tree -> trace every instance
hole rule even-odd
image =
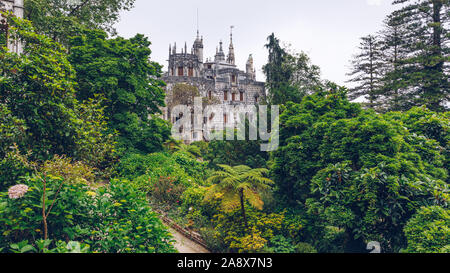
[[[331,226],[344,231],[349,242],[356,241],[380,241],[385,251],[398,251],[406,245],[406,240],[402,231],[407,221],[421,206],[435,204],[447,205],[448,200],[448,185],[444,182],[448,177],[445,162],[444,150],[437,141],[408,131],[408,127],[402,122],[404,113],[379,115],[372,110],[361,110],[360,105],[347,101],[345,90],[334,90],[316,93],[303,99],[301,104],[288,103],[280,117],[280,148],[273,153],[271,172],[277,191],[277,200],[284,201],[287,207],[303,209],[316,227],[326,228]],[[433,120],[428,123],[420,118],[416,118],[419,122],[412,121],[411,128],[415,128],[419,132],[422,121],[428,135],[435,131],[434,135],[440,136],[439,122]],[[410,116],[416,115],[411,111]]]
[[[406,109],[408,100],[406,91],[405,76],[402,71],[406,71],[405,63],[401,61],[407,57],[407,49],[406,32],[404,28],[402,28],[402,20],[391,13],[386,19],[384,23],[384,29],[380,32],[381,48],[383,60],[383,65],[381,73],[382,77],[380,81],[381,87],[379,96],[380,102],[380,110],[387,111],[398,111],[402,109]]]
[[[210,189],[205,196],[205,200],[209,200],[215,198],[218,193],[221,197],[221,202],[223,210],[231,212],[240,206],[244,222],[246,230],[248,227],[245,209],[245,201],[248,201],[251,206],[261,210],[263,207],[263,202],[260,193],[268,190],[273,182],[264,176],[269,171],[266,169],[251,169],[250,167],[242,165],[233,167],[226,165],[218,165],[223,169],[220,171],[216,171],[208,178],[208,182],[215,184]]]
[[[359,48],[360,52],[359,54],[355,56],[352,62],[353,70],[349,74],[352,78],[348,81],[357,84],[356,86],[352,88],[348,94],[350,101],[364,96],[368,101],[367,106],[370,108],[377,108],[379,104],[380,82],[382,75],[383,58],[380,41],[378,36],[370,35],[365,37],[361,38],[361,43]]]
[[[181,83],[179,83],[174,85],[171,89],[168,90],[167,95],[167,99],[168,115],[170,119],[173,107],[180,105],[193,106],[195,97],[199,97],[200,95],[199,91],[197,87],[192,85]]]
[[[77,73],[77,97],[81,100],[91,99],[100,94],[104,98],[105,114],[108,118],[108,123],[111,130],[116,130],[119,135],[118,143],[121,150],[133,150],[139,152],[148,153],[158,151],[163,148],[163,143],[170,137],[170,130],[169,123],[161,119],[154,114],[161,114],[160,108],[164,106],[165,93],[163,89],[164,83],[161,79],[161,67],[158,63],[150,61],[151,51],[149,47],[151,43],[141,34],[129,39],[120,38],[108,39],[106,33],[100,30],[84,30],[82,35],[73,37],[70,43],[71,47],[69,59]]]
[[[200,159],[202,156],[202,152],[200,148],[198,146],[194,145],[187,145],[180,141],[172,139],[170,139],[164,143],[165,147],[170,151],[174,153],[176,152],[180,152],[181,153],[186,154],[194,158]]]
[[[269,103],[274,104],[284,104],[289,101],[300,102],[303,96],[314,92],[317,87],[322,85],[320,78],[320,68],[312,64],[309,57],[304,53],[298,53],[290,51],[280,45],[280,41],[275,36],[273,32],[268,38],[268,44],[265,45],[269,52],[268,62],[263,68],[266,78],[266,83],[268,90],[268,95]]]
[[[446,0],[422,0],[418,1],[406,0],[397,0],[392,3],[402,6],[401,8],[393,13],[393,15],[406,33],[405,37],[406,43],[407,56],[400,61],[405,64],[402,74],[404,78],[404,82],[408,89],[409,104],[418,106],[425,105],[430,109],[434,111],[442,111],[446,109],[445,103],[449,101],[449,81],[448,83],[449,71],[446,62],[448,62],[450,53],[449,42],[448,27],[450,16],[450,1]]]
[[[24,121],[26,129],[26,140],[22,149],[32,149],[36,156],[45,159],[53,154],[62,154],[71,155],[75,152],[76,129],[78,121],[76,109],[77,101],[75,97],[75,73],[67,58],[65,50],[61,45],[42,35],[36,34],[30,22],[19,19],[9,14],[4,14],[8,22],[11,38],[23,41],[25,45],[23,54],[19,55],[9,52],[4,48],[0,48],[0,103],[5,104],[13,116],[20,120]]]
[[[280,146],[277,150],[273,152],[272,163],[270,167],[271,175],[277,186],[277,192],[281,194],[278,199],[285,202],[290,205],[297,204],[297,201],[306,201],[310,188],[309,184],[314,174],[322,168],[322,155],[318,148],[323,138],[323,134],[329,123],[342,119],[349,119],[358,115],[361,110],[360,105],[351,103],[345,98],[347,90],[335,88],[331,91],[324,91],[318,92],[310,96],[306,96],[300,104],[296,104],[291,102],[287,103],[280,116]]]
[[[357,77],[350,81],[361,82],[366,82],[366,86],[372,87],[374,82],[378,84],[374,87],[364,91],[364,84],[354,89],[355,95],[366,94],[375,88],[375,95],[379,105],[379,111],[400,110],[407,110],[415,106],[425,106],[434,111],[444,111],[448,108],[449,96],[449,69],[448,62],[450,55],[448,28],[450,16],[450,0],[396,0],[392,3],[400,7],[388,16],[384,23],[384,28],[378,35],[361,38],[367,40],[366,53],[360,56],[367,57],[359,61],[355,58],[356,64],[365,63],[368,68],[362,73],[363,77]],[[375,44],[377,49],[373,55],[368,37],[378,37]],[[373,56],[373,62],[367,56]],[[353,72],[358,71],[364,71],[356,68]]]
[[[119,20],[119,13],[123,10],[130,10],[134,5],[135,0],[76,0],[72,1],[64,0],[25,0],[24,4],[25,12],[25,18],[32,21],[35,27],[39,33],[48,35],[50,37],[61,42],[66,45],[69,41],[69,37],[79,33],[79,30],[84,28],[95,29],[101,29],[106,31],[111,34],[115,34],[114,24]]]
[[[43,160],[49,159],[56,154],[68,156],[92,165],[102,170],[113,163],[112,158],[114,146],[114,134],[108,134],[103,110],[97,102],[89,101],[81,103],[76,99],[75,88],[75,72],[67,59],[66,49],[46,36],[36,33],[30,22],[8,15],[7,16],[12,38],[25,42],[24,52],[20,55],[8,52],[3,47],[0,51],[0,93],[1,119],[5,122],[2,126],[0,139],[7,141],[8,149],[14,142],[22,152],[32,150],[33,157]],[[4,146],[0,152],[0,156],[4,156],[5,151]]]
[[[207,155],[206,154],[205,159],[210,161],[210,167],[217,168],[220,164],[233,165],[246,165],[253,168],[257,168],[266,167],[267,163],[266,163],[269,158],[269,154],[266,152],[261,152],[261,141],[238,140],[224,141],[214,140],[209,143],[209,147]]]
[[[266,168],[269,157],[269,153],[267,152],[261,151],[261,140],[250,140],[248,136],[251,129],[255,130],[257,134],[257,139],[259,139],[257,129],[252,126],[254,126],[247,117],[245,120],[245,134],[246,138],[243,140],[238,140],[238,129],[234,130],[233,140],[226,140],[228,132],[223,132],[223,140],[214,140],[210,141],[204,159],[209,161],[209,166],[212,168],[217,169],[218,165],[222,164],[227,165],[245,165],[254,168]],[[266,127],[270,129],[270,124]]]

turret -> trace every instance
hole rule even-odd
[[[197,36],[195,41],[193,45],[193,50],[194,54],[198,57],[199,62],[203,63],[203,37],[200,38],[199,31],[197,31]]]
[[[221,40],[219,44],[219,48],[218,52],[216,49],[217,54],[216,52],[215,58],[215,62],[220,62],[225,61],[225,55],[223,51],[223,44]]]
[[[255,75],[254,64],[252,54],[250,54],[246,64],[246,73],[250,75],[252,79],[255,79]]]

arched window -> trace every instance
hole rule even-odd
[[[242,92],[240,92],[240,101],[244,101],[244,93]]]
[[[188,75],[189,77],[193,77],[194,75],[194,71],[193,67],[189,67],[188,70]]]
[[[184,70],[182,66],[178,67],[178,76],[184,76]]]

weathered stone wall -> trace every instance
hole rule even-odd
[[[23,6],[23,0],[0,0],[0,9],[3,10],[11,11],[13,12],[15,16],[22,18],[24,13]],[[9,40],[8,47],[10,51],[14,52],[19,53],[19,54],[23,52],[23,46],[21,42]],[[0,20],[2,19],[0,15]]]

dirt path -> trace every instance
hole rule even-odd
[[[182,234],[175,230],[169,227],[169,231],[173,236],[176,241],[174,245],[177,250],[181,253],[209,253],[209,251],[202,246],[194,242],[187,238]]]

